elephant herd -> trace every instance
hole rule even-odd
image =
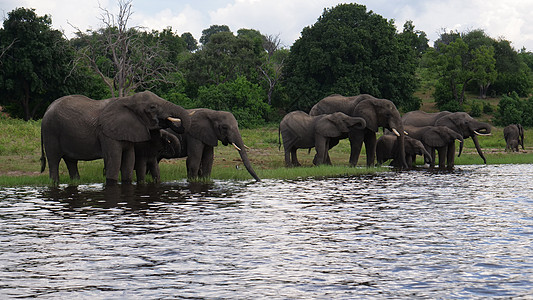
[[[367,94],[351,97],[346,97],[339,95],[332,95],[321,100],[311,109],[309,114],[300,111],[287,114],[280,124],[280,133],[283,139],[283,144],[285,152],[285,163],[287,167],[299,165],[296,155],[297,148],[316,148],[316,154],[313,164],[331,164],[328,153],[329,149],[338,144],[340,139],[349,138],[351,149],[349,164],[353,166],[357,165],[362,146],[364,142],[367,155],[367,166],[372,166],[377,158],[377,163],[381,164],[390,159],[393,166],[404,169],[414,167],[416,155],[424,155],[424,161],[433,167],[436,160],[435,151],[438,155],[439,168],[454,168],[455,140],[460,143],[459,156],[463,148],[463,139],[472,138],[478,153],[486,164],[486,160],[478,142],[477,135],[491,135],[491,125],[476,120],[466,113],[462,112],[451,113],[446,111],[438,113],[427,113],[420,111],[413,111],[401,116],[396,107],[391,101],[384,99],[379,99]],[[385,129],[385,134],[376,140],[376,133],[381,126]]]
[[[235,118],[232,113],[207,109],[185,109],[146,91],[126,97],[96,100],[79,95],[65,96],[54,101],[48,108],[42,120],[41,139],[41,173],[45,168],[48,159],[50,179],[59,184],[59,164],[62,158],[65,162],[71,179],[79,178],[77,163],[81,160],[104,159],[106,184],[116,184],[120,178],[123,183],[131,183],[135,169],[138,182],[144,181],[146,174],[150,174],[156,182],[160,180],[159,161],[163,158],[173,158],[186,157],[187,178],[209,177],[213,166],[214,148],[220,142],[225,145],[233,145],[240,155],[244,166],[254,179],[260,180],[251,164]],[[454,168],[455,141],[460,142],[460,156],[464,139],[471,137],[480,157],[487,163],[478,141],[477,135],[489,135],[492,129],[489,124],[477,121],[466,113],[456,112],[426,113],[418,110],[401,115],[392,101],[363,94],[351,97],[332,95],[321,100],[307,113],[300,111],[291,112],[284,117],[279,126],[280,144],[282,137],[287,167],[300,165],[296,155],[297,149],[315,149],[316,153],[313,164],[332,164],[328,151],[343,139],[349,139],[351,149],[349,161],[350,166],[356,166],[364,143],[366,151],[366,166],[373,166],[376,160],[379,165],[392,158],[392,165],[404,169],[414,167],[416,155],[422,155],[426,163],[433,167],[438,153],[439,168]],[[514,149],[523,144],[523,129],[519,124],[505,129],[505,135],[509,137],[508,148]],[[376,134],[381,126],[385,133],[378,139]]]
[[[151,174],[155,181],[159,181],[160,176],[158,163],[160,159],[186,157],[187,173],[188,177],[210,177],[214,154],[213,148],[221,141],[225,145],[232,144],[239,152],[245,167],[256,180],[260,180],[253,169],[249,160],[234,116],[228,112],[205,109],[196,109],[188,110],[165,100],[150,92],[146,91],[131,96],[101,100],[95,100],[79,95],[66,96],[56,100],[49,106],[42,119],[41,132],[41,172],[44,171],[48,159],[50,177],[55,184],[59,183],[59,164],[62,158],[65,162],[71,179],[79,179],[77,163],[81,160],[93,160],[103,158],[107,185],[117,184],[120,172],[122,183],[131,183],[135,168],[138,181],[143,181],[147,173]]]

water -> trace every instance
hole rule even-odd
[[[125,186],[104,189],[102,185],[23,188],[0,188],[0,298],[160,299],[165,298],[254,299],[449,298],[533,298],[533,165],[492,165],[488,166],[461,166],[451,173],[415,171],[336,179],[282,181],[265,179],[262,183],[217,181],[210,185],[192,185],[182,181],[159,185]]]

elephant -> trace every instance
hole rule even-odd
[[[168,131],[163,129],[150,131],[151,138],[149,141],[136,143],[134,144],[135,156],[135,167],[137,179],[138,182],[144,182],[146,174],[150,173],[153,179],[157,184],[160,180],[159,162],[158,158],[162,156],[172,156],[179,155],[179,152],[182,147],[179,134],[173,134]]]
[[[405,124],[404,129],[409,137],[419,140],[425,146],[427,151],[431,156],[431,162],[430,167],[433,168],[435,161],[435,149],[438,153],[439,157],[439,168],[443,170],[446,166],[449,170],[454,168],[455,144],[456,139],[460,143],[459,157],[463,148],[463,136],[451,129],[445,126],[429,126],[417,127],[406,125]]]
[[[379,127],[387,128],[396,134],[398,139],[400,155],[400,166],[407,169],[407,162],[405,161],[404,132],[400,114],[392,101],[385,99],[379,99],[367,94],[362,94],[357,96],[347,97],[340,95],[331,95],[321,100],[310,109],[310,115],[314,116],[324,114],[328,114],[336,112],[342,112],[353,117],[360,117],[364,119],[366,123],[365,129],[361,129],[353,128],[348,134],[351,147],[351,152],[349,161],[350,165],[355,166],[357,165],[363,142],[365,144],[367,159],[366,165],[369,167],[374,165],[376,149],[376,133]],[[330,148],[335,145],[330,144]]]
[[[503,131],[505,140],[506,142],[506,150],[519,152],[519,147],[517,146],[521,145],[523,150],[525,150],[524,143],[524,130],[521,124],[512,124],[507,126],[506,126]]]
[[[218,144],[219,140],[224,145],[232,144],[238,151],[245,167],[250,174],[256,181],[260,181],[260,179],[254,170],[248,157],[238,126],[238,122],[232,113],[224,111],[220,111],[203,108],[187,110],[190,120],[191,125],[190,130],[182,134],[177,133],[171,128],[164,130],[178,138],[181,148],[177,148],[178,143],[174,142],[169,143],[165,143],[163,149],[160,149],[156,160],[186,157],[187,175],[189,179],[202,178],[209,178],[211,174],[214,157],[214,149]],[[143,150],[150,152],[155,150]]]
[[[384,134],[377,140],[376,147],[376,156],[378,165],[382,165],[386,160],[393,159],[391,165],[398,168],[398,156],[399,150],[396,136],[389,134]],[[432,164],[433,162],[430,153],[426,149],[424,145],[419,140],[412,138],[406,135],[404,139],[405,149],[405,158],[407,163],[410,168],[414,167],[416,155],[420,155],[424,157],[425,163]]]
[[[94,100],[82,95],[72,95],[61,97],[50,104],[43,117],[41,127],[41,172],[45,170],[47,158],[49,163],[49,174],[55,185],[59,183],[59,164],[62,158],[65,162],[71,179],[79,179],[79,174],[77,164],[79,160],[93,160],[103,158],[106,171],[106,185],[112,185],[117,183],[121,172],[121,183],[131,183],[135,161],[134,144],[151,140],[151,131],[169,127],[179,132],[187,132],[190,127],[190,116],[184,108],[163,99],[151,92],[145,91],[127,97],[111,98],[103,100]]]
[[[328,151],[332,142],[336,144],[342,136],[348,134],[352,128],[361,130],[366,127],[366,123],[364,119],[359,117],[351,117],[341,112],[312,116],[302,111],[293,111],[285,116],[280,123],[278,135],[282,135],[285,155],[285,164],[287,167],[296,166],[300,166],[296,153],[298,148],[315,148],[316,154],[314,161],[314,165],[327,164],[332,164],[329,160]]]
[[[417,126],[415,127],[430,126],[445,126],[462,135],[463,139],[471,137],[478,153],[486,165],[486,159],[481,149],[477,136],[491,135],[491,126],[486,123],[478,121],[473,118],[465,112],[457,112],[453,113],[446,111],[435,113],[428,113],[421,111],[414,111],[406,113],[402,118],[403,125]]]

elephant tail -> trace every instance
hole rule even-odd
[[[41,155],[40,159],[41,163],[41,171],[39,172],[43,173],[46,167],[46,159],[44,151],[43,142],[43,137],[41,132]]]

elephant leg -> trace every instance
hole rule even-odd
[[[350,157],[349,162],[351,166],[355,166],[357,165],[362,146],[364,138],[362,131],[354,131],[352,130],[349,134],[349,138],[351,149]]]
[[[150,159],[147,163],[148,170],[150,173],[154,181],[154,182],[159,183],[160,181],[160,172],[159,165],[156,159],[154,158],[155,159]]]
[[[431,159],[430,168],[434,168],[435,166],[436,156],[435,149],[433,148],[427,148],[429,149],[425,149],[430,153]]]
[[[147,171],[147,163],[145,159],[140,158],[136,158],[135,163],[135,168],[136,172],[137,182],[144,182]]]
[[[320,136],[317,134],[315,137],[315,147],[316,153],[314,161],[313,161],[316,166],[320,165],[325,163],[327,151],[329,149],[328,140],[327,138]]]
[[[290,149],[286,149],[284,150],[285,154],[285,166],[287,167],[291,167],[291,153]]]
[[[377,141],[375,133],[369,130],[365,130],[365,137],[364,141],[365,145],[367,160],[367,167],[371,167],[374,166],[376,151],[376,141]]]
[[[440,169],[444,169],[446,165],[447,149],[447,147],[441,147],[437,149],[439,160],[439,167]]]
[[[447,145],[447,168],[451,170],[454,168],[455,152],[455,142],[453,141]]]
[[[290,154],[291,156],[291,164],[293,167],[297,167],[301,166],[301,165],[298,160],[297,155],[297,148],[292,146]]]
[[[50,157],[48,157],[49,172],[49,176],[55,184],[59,184],[59,170],[60,158]]]
[[[67,167],[69,174],[69,175],[72,180],[76,180],[80,179],[80,177],[77,164],[79,162],[76,160],[65,158],[63,158]]]
[[[121,169],[122,155],[122,147],[120,142],[104,137],[101,142],[104,161],[106,180],[106,185],[114,185],[118,183],[119,174]]]
[[[416,157],[416,155],[412,155],[406,154],[406,156],[405,156],[407,164],[409,168],[413,168]]]
[[[133,171],[135,163],[135,154],[133,145],[129,145],[123,150],[120,168],[121,172],[121,182],[124,184],[130,184],[132,183],[133,175]]]
[[[204,178],[209,178],[211,175],[214,157],[214,147],[209,146],[205,146],[203,152],[201,160],[201,163],[200,176]]]
[[[202,160],[203,146],[197,144],[202,142],[197,141],[194,143],[196,147],[193,148],[192,141],[194,139],[189,139],[190,141],[187,146],[189,147],[187,151],[188,154],[187,159],[186,166],[187,164],[187,177],[190,178],[195,178],[199,177],[200,167],[201,162]]]

